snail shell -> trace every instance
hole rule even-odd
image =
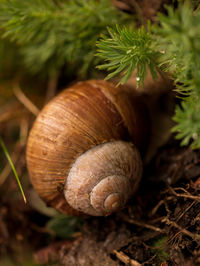
[[[122,88],[117,88],[110,83],[98,80],[92,80],[93,81],[80,82],[72,87],[65,90],[58,95],[45,106],[38,116],[30,133],[27,145],[27,164],[32,184],[35,188],[42,199],[49,205],[64,213],[75,215],[79,215],[83,213],[96,216],[106,215],[124,207],[137,188],[142,172],[142,163],[141,156],[147,147],[149,135],[149,127],[148,118],[144,107],[141,103],[140,99]]]

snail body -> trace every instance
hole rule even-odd
[[[149,122],[145,107],[141,105],[140,99],[122,88],[117,88],[113,85],[105,81],[93,80],[92,81],[80,82],[60,93],[43,108],[36,120],[30,133],[27,145],[27,164],[30,177],[33,185],[42,199],[50,206],[64,213],[72,215],[79,215],[83,213],[96,216],[107,215],[123,207],[136,190],[142,174],[142,164],[141,155],[143,155],[148,144],[149,136]]]

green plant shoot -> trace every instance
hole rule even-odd
[[[0,143],[7,159],[10,164],[10,165],[15,176],[19,187],[24,201],[25,203],[27,202],[22,186],[20,182],[19,177],[17,173],[16,169],[14,165],[7,149],[1,137],[0,138]]]

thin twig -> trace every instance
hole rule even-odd
[[[154,255],[149,259],[147,261],[143,262],[143,265],[150,265],[151,262],[156,258],[157,254]],[[152,263],[151,265],[153,265]]]
[[[28,119],[23,117],[20,122],[20,143],[21,145],[25,145],[26,141],[27,143],[28,132],[28,128],[29,122],[28,124]]]
[[[177,187],[172,189],[175,191],[176,191],[180,190],[184,192],[189,195],[191,195],[187,190],[181,187]]]
[[[141,264],[135,260],[134,260],[130,258],[125,254],[123,252],[119,252],[115,250],[113,252],[116,256],[121,262],[125,263],[125,265],[137,266],[141,266],[143,264]]]
[[[123,220],[131,224],[133,224],[137,226],[146,228],[157,232],[163,233],[165,232],[161,229],[152,225],[148,224],[142,222],[127,218],[128,217],[123,217]]]
[[[58,73],[56,73],[51,77],[50,77],[48,82],[46,95],[45,99],[45,103],[49,102],[54,96],[55,96],[58,83],[58,77],[59,77]]]
[[[154,216],[159,208],[159,207],[165,203],[164,200],[160,200],[156,206],[152,209],[151,214],[150,216]]]
[[[176,197],[180,197],[192,199],[198,201],[200,201],[200,197],[198,196],[194,196],[190,194],[190,193],[185,190],[185,193],[183,194],[178,193],[171,187],[169,187],[170,192],[176,196]]]
[[[177,218],[176,223],[184,216],[182,215],[186,215],[184,214],[197,202],[193,201],[186,209],[182,214],[181,212],[181,215]],[[172,236],[168,239],[168,242],[173,241],[173,239],[174,239],[183,232],[179,231],[174,235]],[[165,217],[163,220],[167,218],[169,217]]]
[[[17,102],[15,102],[11,101],[11,102],[3,106],[1,106],[0,115],[0,124],[1,126],[4,122],[8,122],[7,121],[16,117],[17,117],[18,114],[21,114],[21,107],[19,103]]]
[[[39,110],[25,95],[22,91],[19,86],[15,86],[13,90],[15,95],[20,102],[33,114],[36,116],[38,115],[39,111]]]
[[[165,205],[165,201],[171,200],[173,197],[174,196],[170,196],[166,198],[164,202],[164,200],[160,200],[157,205],[153,208],[151,212],[150,217],[155,215],[158,210],[159,209],[161,205]]]
[[[191,207],[197,202],[193,201],[181,214],[176,220],[177,223],[183,216],[184,216],[186,212],[188,212]]]
[[[200,241],[200,235],[198,234],[191,233],[191,232],[186,229],[185,229],[181,227],[176,223],[172,221],[167,218],[165,218],[161,221],[167,224],[168,225],[170,225],[176,228],[182,232],[183,233],[187,235],[193,239],[196,240]]]

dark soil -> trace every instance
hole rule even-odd
[[[180,148],[179,144],[172,139],[160,150],[152,161],[146,168],[138,193],[126,209],[109,217],[82,219],[82,224],[72,236],[63,240],[57,236],[52,236],[46,225],[49,218],[32,209],[29,204],[24,204],[20,197],[12,195],[17,192],[14,178],[9,178],[1,188],[0,227],[0,251],[1,257],[9,258],[13,263],[8,265],[28,265],[23,261],[32,260],[43,265],[167,265],[200,265],[200,199],[199,195],[200,185],[200,151],[193,151],[188,148]]]

